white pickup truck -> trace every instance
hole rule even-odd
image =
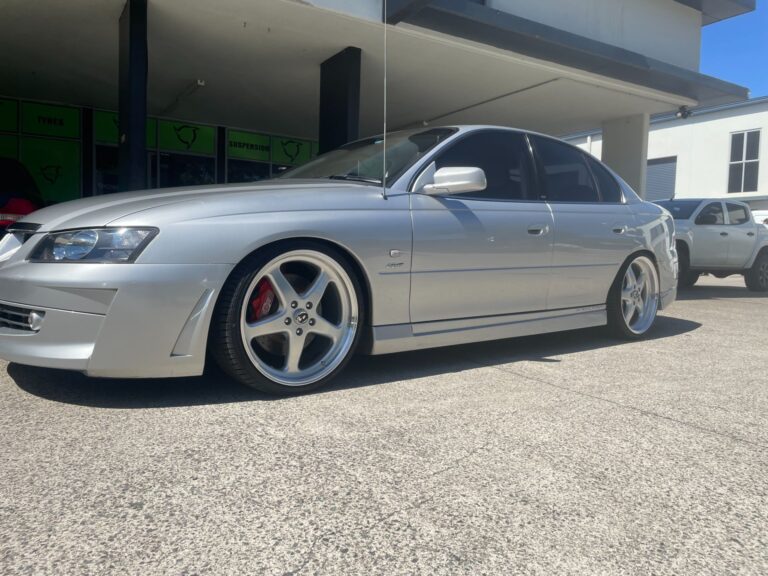
[[[682,199],[657,202],[671,213],[675,220],[676,240],[679,262],[679,288],[686,288],[694,285],[702,273],[708,273],[720,278],[736,274],[743,275],[748,289],[754,291],[768,292],[768,227],[755,221],[747,204],[731,200],[699,199]]]

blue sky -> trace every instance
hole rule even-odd
[[[713,76],[750,88],[752,97],[768,95],[768,0],[758,0],[755,12],[704,27],[702,44],[701,73]]]

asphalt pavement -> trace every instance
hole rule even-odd
[[[331,389],[299,398],[271,399],[238,387],[217,373],[198,379],[138,381],[91,380],[77,374],[0,363],[0,574],[336,575],[485,574],[684,575],[768,574],[768,298],[748,292],[740,279],[705,279],[662,314],[649,340],[633,343],[615,342],[599,329],[355,360]]]

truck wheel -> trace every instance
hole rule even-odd
[[[679,259],[678,265],[679,267],[678,282],[678,287],[681,289],[690,288],[694,286],[700,277],[700,273],[690,271],[690,257],[687,246],[682,245],[679,242],[677,247],[678,251]]]
[[[768,292],[768,251],[763,251],[757,257],[753,265],[745,274],[745,284],[750,291],[761,292]]]

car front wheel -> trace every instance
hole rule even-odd
[[[659,278],[655,264],[650,258],[644,255],[638,255],[633,258],[622,267],[611,289],[607,305],[608,320],[609,326],[614,334],[624,339],[640,339],[651,329],[655,321],[659,304]]]
[[[269,251],[250,259],[236,270],[223,289],[212,324],[211,352],[222,369],[239,382],[267,393],[283,395],[305,392],[324,385],[342,369],[354,352],[360,338],[363,309],[360,287],[354,272],[342,256],[335,251],[322,245],[302,244]]]

